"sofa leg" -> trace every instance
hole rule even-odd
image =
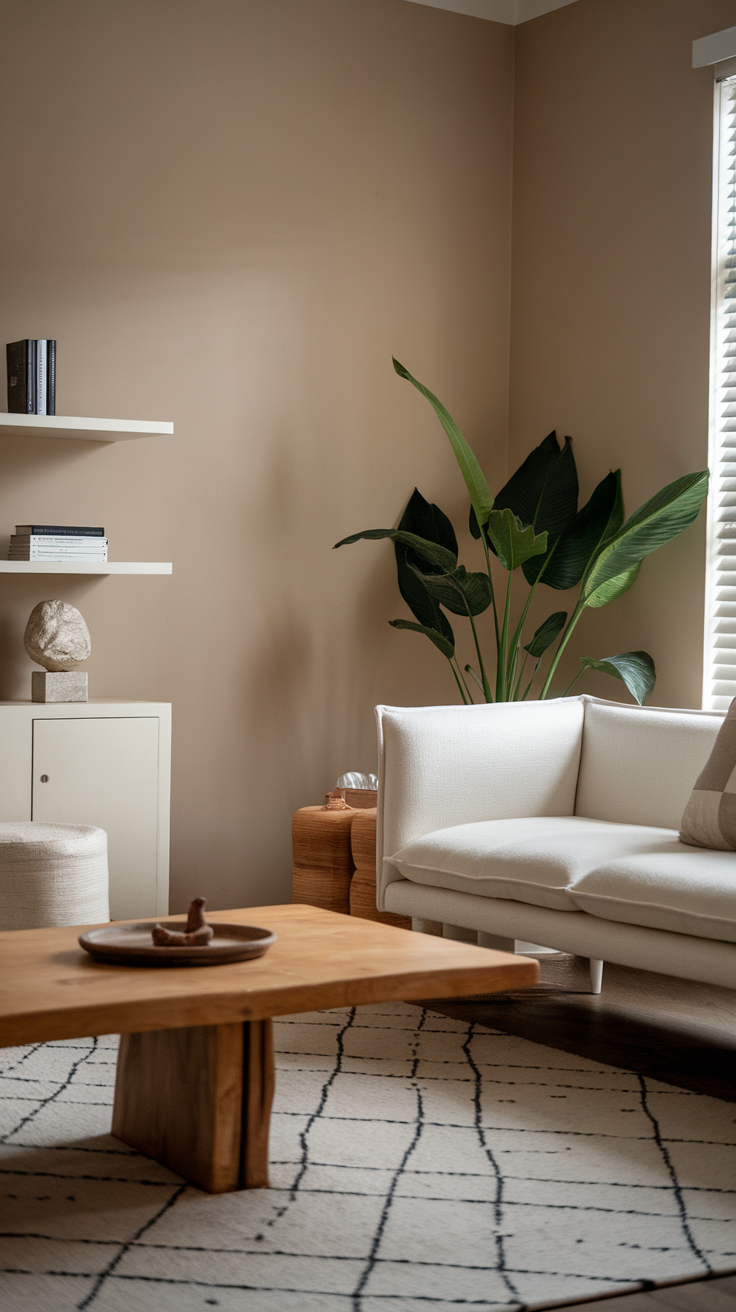
[[[443,926],[443,937],[455,941],[477,944],[478,936],[478,931],[467,928],[446,923]]]
[[[591,985],[591,992],[594,994],[600,994],[602,986],[603,960],[595,959],[590,958],[589,961]]]
[[[443,937],[443,927],[442,922],[416,917],[412,917],[411,923],[413,931],[440,937]]]
[[[505,952],[514,953],[516,940],[512,938],[508,938],[487,933],[484,931],[478,931],[478,946]]]

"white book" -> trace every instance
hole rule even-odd
[[[35,344],[36,350],[36,396],[35,413],[44,416],[47,412],[47,339],[37,339]]]
[[[79,536],[22,535],[11,535],[10,543],[11,547],[22,549],[45,546],[54,547],[69,547],[78,550],[100,550],[108,546],[108,537],[83,538]]]
[[[92,548],[87,548],[76,546],[60,544],[48,544],[44,542],[31,544],[10,543],[10,550],[20,552],[26,552],[29,550],[36,550],[41,551],[52,550],[56,552],[60,551],[65,554],[71,552],[78,554],[99,554],[107,550],[107,543],[101,546]]]
[[[8,558],[20,559],[37,559],[56,557],[64,559],[86,559],[95,560],[107,558],[107,552],[89,553],[68,552],[60,549],[52,549],[44,551],[21,551],[11,550],[8,554]]]
[[[107,552],[93,553],[76,553],[50,550],[41,552],[37,551],[28,552],[8,551],[8,559],[26,560],[31,559],[70,559],[95,561],[107,559]]]
[[[25,560],[43,559],[52,560],[74,560],[107,561],[107,549],[93,552],[84,552],[60,548],[32,549],[24,549],[10,548],[8,552],[8,559]]]
[[[29,556],[21,556],[13,555],[8,557],[9,561],[32,563],[77,563],[100,564],[108,563],[108,556],[92,557],[88,556],[82,557],[68,556],[64,556],[57,554],[46,554],[39,556],[34,554]]]
[[[23,551],[34,549],[44,550],[48,549],[81,552],[91,551],[96,552],[106,550],[108,545],[107,541],[94,546],[81,545],[77,543],[56,543],[50,542],[46,539],[41,539],[33,542],[20,542],[11,540],[10,545],[11,549]]]

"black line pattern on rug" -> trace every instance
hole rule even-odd
[[[0,1137],[0,1144],[6,1144],[13,1134],[17,1133],[33,1120],[39,1113],[58,1098],[65,1088],[69,1087],[78,1068],[87,1061],[96,1049],[98,1041],[96,1037],[91,1040],[91,1046],[85,1051],[83,1056],[77,1059],[70,1068],[65,1079],[59,1083],[54,1092],[39,1102],[38,1106],[18,1123],[15,1128]]]
[[[417,1102],[414,1134],[410,1143],[404,1153],[401,1161],[393,1175],[386,1197],[364,1269],[353,1292],[352,1303],[353,1312],[361,1312],[363,1291],[376,1264],[378,1251],[382,1240],[397,1186],[406,1166],[420,1139],[423,1127],[423,1103],[421,1089],[416,1077],[419,1061],[418,1055],[421,1032],[427,1017],[427,1011],[423,1007],[419,1022],[413,1036],[412,1055],[412,1068],[409,1076],[410,1086],[415,1090]]]
[[[622,1142],[651,1142],[652,1135],[625,1134],[603,1131],[585,1131],[566,1128],[554,1129],[523,1126],[524,1135],[539,1135],[578,1138],[609,1139]],[[736,1142],[669,1137],[667,1142],[706,1146],[714,1146],[722,1149],[736,1147]],[[521,1127],[507,1124],[487,1125],[486,1129],[501,1133],[519,1133]],[[433,1121],[427,1120],[426,1125],[446,1128],[469,1129],[468,1125],[449,1121]],[[363,1123],[365,1117],[338,1116],[331,1114],[321,1118],[325,1120]],[[381,1122],[387,1124],[412,1124],[400,1117],[381,1117]],[[304,1112],[280,1111],[278,1115],[284,1117],[304,1117]]]
[[[654,1138],[672,1183],[672,1187],[677,1206],[684,1235],[693,1254],[705,1267],[706,1272],[712,1272],[713,1268],[697,1244],[691,1230],[685,1201],[673,1163],[666,1145],[662,1138],[658,1121],[648,1104],[647,1087],[644,1076],[638,1075],[641,1092],[641,1104],[644,1112],[652,1124]]]
[[[503,1232],[504,1177],[499,1164],[486,1137],[482,1122],[482,1075],[472,1056],[471,1046],[476,1030],[475,1023],[471,1022],[468,1028],[463,1050],[474,1077],[473,1105],[474,1109],[474,1125],[481,1149],[488,1161],[496,1181],[496,1195],[494,1201],[494,1222],[496,1230],[494,1237],[497,1261],[496,1268],[511,1296],[521,1304],[521,1296],[509,1274],[507,1267]]]
[[[535,1088],[555,1088],[577,1091],[615,1093],[638,1095],[639,1089],[634,1081],[631,1086],[624,1088],[607,1085],[587,1085],[534,1080],[520,1081],[485,1077],[487,1083],[522,1089]],[[404,1080],[407,1072],[366,1071],[360,1070],[341,1070],[342,1074],[347,1077],[378,1079],[383,1080]],[[423,1074],[422,1078],[424,1082],[447,1083],[474,1083],[474,1076],[448,1076]],[[672,1088],[658,1091],[659,1096],[671,1096],[688,1098],[701,1096],[690,1091]],[[299,1067],[290,1065],[289,1070],[293,1072],[315,1074],[317,1069],[312,1066]],[[374,1058],[351,1056],[348,1060],[358,1063],[367,1060],[385,1061],[385,1058]],[[286,1056],[308,1056],[303,1052],[292,1053],[282,1050],[275,1055]],[[454,1062],[439,1063],[427,1058],[428,1064],[435,1065],[439,1064],[460,1065]],[[480,1069],[486,1067],[488,1063],[482,1063]],[[97,1087],[90,1083],[84,1087]]]
[[[290,1281],[287,1279],[286,1284],[283,1287],[280,1285],[280,1282],[277,1281],[280,1274],[282,1278],[286,1275],[286,1270],[279,1271],[278,1260],[281,1257],[285,1261],[292,1258],[302,1258],[304,1256],[327,1262],[339,1263],[342,1269],[346,1273],[349,1288],[353,1284],[352,1268],[355,1267],[356,1273],[362,1269],[366,1260],[363,1256],[349,1256],[349,1244],[346,1252],[339,1255],[319,1252],[274,1250],[269,1247],[268,1253],[263,1248],[259,1248],[250,1238],[246,1240],[246,1246],[236,1248],[220,1249],[219,1247],[204,1245],[202,1247],[185,1243],[179,1244],[153,1243],[147,1242],[145,1237],[159,1218],[176,1205],[186,1186],[171,1180],[138,1180],[133,1176],[99,1176],[86,1173],[82,1176],[64,1172],[30,1172],[24,1171],[19,1161],[19,1155],[15,1157],[15,1161],[13,1163],[18,1169],[13,1170],[13,1167],[5,1172],[6,1176],[31,1176],[40,1178],[47,1174],[60,1180],[69,1180],[71,1183],[84,1179],[99,1182],[101,1180],[113,1180],[137,1185],[145,1183],[173,1193],[165,1202],[160,1194],[157,1198],[151,1198],[150,1206],[159,1210],[137,1233],[140,1238],[135,1235],[126,1241],[95,1240],[94,1238],[76,1239],[77,1243],[85,1243],[87,1252],[94,1253],[95,1247],[102,1254],[103,1251],[121,1250],[117,1251],[102,1276],[115,1287],[116,1280],[121,1291],[118,1297],[123,1297],[122,1292],[126,1285],[118,1282],[127,1282],[132,1298],[137,1297],[133,1291],[137,1285],[140,1291],[138,1298],[147,1298],[150,1299],[150,1302],[146,1301],[145,1306],[152,1307],[156,1305],[154,1290],[157,1285],[181,1286],[183,1291],[187,1285],[213,1289],[213,1297],[217,1289],[259,1293],[267,1297],[267,1305],[271,1309],[280,1308],[279,1294],[293,1296],[303,1294],[306,1297],[314,1294],[323,1300],[326,1307],[344,1308],[346,1311],[354,1298],[349,1292],[336,1293],[332,1290],[310,1290],[290,1287]],[[503,1214],[507,1222],[506,1229],[513,1233],[514,1227],[522,1234],[519,1218],[525,1214],[519,1212],[519,1208],[532,1209],[528,1213],[531,1218],[526,1229],[537,1227],[536,1214],[533,1209],[540,1208],[540,1214],[543,1216],[545,1209],[557,1211],[559,1216],[568,1210],[571,1214],[571,1223],[578,1212],[607,1213],[613,1217],[651,1217],[664,1219],[668,1224],[663,1234],[674,1241],[670,1243],[662,1243],[656,1247],[649,1246],[647,1252],[651,1251],[653,1255],[656,1252],[675,1254],[674,1260],[679,1262],[681,1253],[692,1259],[693,1249],[682,1226],[682,1211],[675,1210],[672,1173],[667,1171],[667,1183],[649,1185],[641,1184],[638,1181],[627,1184],[625,1180],[584,1180],[577,1177],[585,1172],[576,1171],[576,1179],[538,1177],[536,1174],[512,1175],[508,1172],[503,1173],[504,1183],[507,1185],[501,1200],[503,1201]],[[632,1162],[637,1161],[635,1144],[645,1142],[653,1145],[650,1151],[654,1154],[660,1182],[662,1179],[662,1168],[668,1164],[662,1151],[664,1146],[676,1143],[716,1145],[720,1150],[727,1146],[717,1138],[715,1141],[684,1137],[677,1139],[664,1134],[655,1123],[656,1119],[649,1110],[648,1122],[655,1129],[655,1134],[649,1133],[644,1135],[613,1134],[592,1130],[591,1132],[569,1130],[555,1128],[555,1117],[547,1118],[545,1129],[527,1126],[523,1118],[516,1117],[516,1121],[511,1117],[511,1122],[496,1127],[484,1126],[484,1134],[490,1137],[500,1162],[500,1153],[510,1153],[512,1163],[514,1161],[513,1152],[521,1151],[530,1157],[529,1168],[533,1172],[536,1165],[535,1158],[543,1155],[556,1155],[558,1161],[572,1165],[573,1158],[565,1156],[573,1151],[570,1144],[580,1142],[587,1153],[587,1146],[583,1143],[585,1139],[617,1141],[622,1145],[622,1150]],[[494,1180],[498,1177],[482,1172],[425,1171],[415,1170],[409,1162],[402,1163],[403,1183],[395,1189],[395,1200],[398,1202],[399,1199],[402,1201],[406,1198],[407,1202],[416,1197],[419,1201],[446,1203],[450,1207],[455,1203],[473,1203],[489,1212],[489,1219],[493,1204]],[[527,1182],[532,1187],[532,1197],[535,1198],[533,1188],[536,1183],[560,1184],[575,1187],[580,1185],[597,1186],[605,1186],[618,1185],[620,1189],[636,1189],[642,1202],[645,1202],[644,1192],[648,1189],[657,1190],[656,1203],[665,1191],[672,1194],[673,1204],[669,1212],[660,1212],[660,1211],[651,1212],[632,1208],[615,1207],[600,1208],[599,1206],[589,1205],[582,1207],[576,1202],[567,1202],[567,1203],[550,1203],[549,1205],[534,1201],[515,1201],[508,1198],[508,1183],[513,1179]],[[436,1082],[437,1076],[421,1074],[425,1062],[430,1069],[438,1064],[431,1056],[416,1061],[417,1049],[415,1044],[411,1060],[416,1075],[416,1087],[424,1098],[422,1107],[422,1127],[426,1130],[430,1125],[442,1128],[454,1128],[455,1130],[462,1130],[474,1137],[477,1133],[468,1092],[462,1093],[461,1085],[466,1087],[471,1082],[465,1078],[449,1079],[444,1081],[449,1092],[449,1099]],[[339,1167],[340,1172],[352,1170],[356,1172],[356,1182],[348,1179],[345,1183],[361,1183],[360,1171],[381,1172],[388,1179],[394,1167],[354,1166],[353,1168],[342,1162],[314,1160],[308,1151],[306,1162],[304,1157],[304,1147],[313,1147],[310,1139],[306,1144],[301,1143],[301,1155],[297,1151],[291,1156],[291,1143],[299,1138],[298,1128],[286,1129],[288,1122],[284,1122],[284,1132],[288,1134],[289,1151],[284,1155],[284,1160],[278,1164],[285,1169],[281,1172],[287,1181],[296,1175],[295,1182],[299,1180],[299,1194],[310,1196],[323,1195],[327,1199],[333,1199],[336,1215],[341,1207],[340,1199],[374,1197],[376,1210],[383,1205],[381,1200],[385,1198],[384,1184],[378,1175],[373,1176],[378,1187],[375,1190],[371,1187],[361,1189],[344,1189],[344,1190],[334,1187],[334,1185],[338,1182],[330,1180],[327,1176],[326,1185],[333,1185],[333,1187],[315,1188],[304,1178],[304,1173],[300,1168],[308,1166],[315,1169],[318,1166],[334,1171]],[[201,1279],[202,1273],[198,1273],[198,1279],[184,1279],[176,1276],[166,1274],[171,1268],[165,1257],[166,1250],[210,1254],[225,1252],[238,1254],[246,1260],[242,1274],[257,1276],[253,1283],[237,1282],[237,1276],[240,1272],[233,1272],[236,1275],[236,1280],[232,1283],[230,1281],[220,1283],[216,1275],[214,1280]],[[566,1280],[568,1282],[569,1297],[573,1297],[582,1286],[587,1290],[590,1290],[589,1297],[594,1297],[605,1288],[608,1291],[614,1286],[623,1292],[624,1289],[641,1289],[646,1283],[652,1288],[652,1283],[619,1275],[614,1276],[593,1275],[578,1269],[578,1264],[572,1260],[568,1271],[549,1270],[544,1268],[526,1268],[521,1262],[518,1266],[508,1265],[508,1275],[522,1282],[527,1277],[546,1281],[553,1278]],[[379,1307],[387,1303],[394,1305],[403,1304],[404,1298],[418,1305],[426,1303],[429,1306],[449,1308],[451,1305],[466,1307],[504,1309],[504,1312],[512,1312],[512,1304],[509,1301],[499,1301],[497,1298],[473,1298],[473,1292],[482,1292],[485,1282],[482,1282],[478,1291],[470,1287],[465,1291],[462,1287],[458,1288],[456,1280],[451,1287],[452,1292],[461,1296],[453,1298],[452,1297],[432,1297],[433,1281],[430,1278],[429,1293],[412,1295],[395,1292],[370,1294],[366,1285],[362,1292],[362,1308]],[[300,1112],[275,1112],[275,1117],[283,1116],[288,1117],[294,1115],[300,1118],[300,1122],[304,1126],[309,1115],[313,1125],[318,1119],[322,1122],[333,1122],[338,1130],[341,1122],[349,1135],[349,1126],[352,1121],[357,1125],[365,1125],[373,1120],[377,1125],[414,1127],[414,1135],[416,1136],[416,1121],[409,1116],[408,1118],[386,1116],[385,1111],[390,1111],[396,1078],[407,1079],[407,1073],[399,1077],[392,1077],[393,1085],[387,1085],[386,1098],[377,1114],[371,1115],[370,1109],[361,1116],[333,1116],[326,1112],[325,1085],[319,1098],[319,1105],[311,1114],[306,1109]],[[485,1265],[485,1242],[482,1231],[479,1251],[475,1254],[477,1261],[457,1262],[430,1262],[416,1256],[403,1259],[382,1257],[377,1246],[374,1254],[374,1269],[386,1273],[382,1276],[383,1288],[386,1288],[386,1280],[393,1284],[391,1273],[393,1266],[409,1272],[413,1266],[417,1268],[417,1276],[420,1268],[436,1267],[438,1271],[446,1268],[462,1273],[463,1271],[476,1273],[474,1279],[478,1281],[478,1272],[487,1272],[490,1277],[495,1271],[493,1266]],[[488,1181],[488,1198],[453,1198],[451,1191],[446,1195],[443,1194],[441,1180],[437,1182],[438,1198],[421,1193],[413,1195],[404,1192],[408,1183],[409,1187],[414,1178],[419,1185],[419,1176],[440,1175],[474,1176]],[[334,1011],[324,1017],[324,1025],[314,1024],[315,1042],[309,1046],[317,1049],[322,1046],[323,1039],[327,1036],[331,1044],[337,1038],[336,1031],[340,1029],[339,1074],[354,1074],[354,1075],[374,1075],[373,1071],[349,1071],[344,1068],[353,1062],[375,1065],[375,1059],[371,1056],[345,1057],[341,1038],[346,1035],[346,1030],[350,1027],[350,1014],[346,1008],[340,1012],[340,1023],[336,1023],[336,1013]],[[86,1154],[100,1152],[101,1160],[99,1161],[102,1167],[104,1155],[114,1152],[118,1156],[142,1158],[140,1154],[111,1149],[96,1149],[94,1147],[89,1147],[89,1141],[82,1148],[77,1148],[75,1144],[51,1145],[31,1142],[22,1144],[15,1142],[9,1148],[14,1153],[23,1146],[36,1152],[43,1151],[49,1154],[48,1163],[54,1163],[54,1152],[80,1151]],[[135,1268],[130,1273],[120,1271],[120,1263],[126,1253],[160,1251],[164,1256],[157,1262],[160,1274],[155,1270],[151,1274],[134,1274]],[[457,1114],[451,1118],[443,1115],[430,1119],[425,1113],[430,1089],[437,1089],[439,1096],[445,1099],[444,1105],[451,1114],[454,1104],[459,1109],[467,1104],[468,1120],[463,1120],[462,1117]],[[90,1282],[102,1278],[89,1270],[83,1272],[55,1271],[55,1270],[42,1271],[37,1269],[36,1271],[21,1271],[19,1268],[4,1268],[8,1273],[15,1272],[19,1277],[26,1276],[73,1277],[84,1280],[88,1290]],[[355,1020],[353,1026],[355,1030],[367,1031],[373,1029],[380,1035],[381,1032],[401,1033],[407,1044],[416,1039],[417,1030],[404,1025],[404,1015],[397,1017],[400,1023],[397,1026],[372,1025]],[[490,1072],[495,1067],[510,1067],[504,1062],[482,1062],[478,1060],[478,1041],[481,1039],[481,1031],[478,1029],[472,1049],[475,1070],[483,1083],[484,1080],[491,1084],[498,1083]],[[709,1203],[705,1195],[731,1194],[734,1191],[715,1188],[681,1185],[677,1180],[677,1187],[683,1200],[687,1199],[688,1194],[691,1194],[691,1204],[695,1193],[702,1195],[696,1200],[703,1203]],[[705,1222],[711,1225],[732,1224],[732,1217],[719,1212],[714,1198],[714,1210],[710,1216],[695,1216],[692,1212],[684,1216],[689,1227],[695,1222]],[[500,1148],[497,1141],[498,1135],[510,1134],[512,1136],[509,1140],[501,1138],[501,1142],[514,1142],[513,1136],[523,1130],[525,1142],[531,1139],[533,1140],[537,1136],[542,1136],[537,1148],[516,1145],[514,1148]],[[472,1036],[466,1024],[452,1029],[433,1030],[428,1025],[422,1040],[437,1033],[452,1035],[457,1041],[464,1038],[466,1045]],[[276,1259],[275,1269],[272,1271],[276,1279],[273,1285],[267,1284],[271,1271],[267,1268],[266,1272],[252,1270],[250,1258],[256,1256]],[[733,1256],[723,1250],[705,1243],[698,1253],[700,1255],[700,1260],[702,1261],[703,1255],[710,1255],[712,1252],[715,1261],[722,1263],[725,1257]],[[538,1066],[531,1063],[516,1065],[516,1070],[525,1069],[526,1070],[547,1070],[551,1073],[556,1069],[573,1075],[573,1073],[580,1073],[588,1076],[592,1072],[573,1072],[567,1067],[553,1067],[553,1066]],[[274,1200],[271,1204],[266,1203],[266,1212],[277,1205],[277,1201],[289,1196],[287,1187],[275,1186],[270,1197]],[[86,1099],[84,1101],[75,1099],[73,1104],[69,1098],[63,1100],[61,1106],[78,1109],[103,1105]],[[75,1071],[72,1067],[58,1080],[59,1088],[54,1091],[56,1098],[74,1077]],[[63,1045],[72,1057],[74,1048],[76,1052],[85,1052],[85,1058],[80,1058],[79,1066],[83,1060],[89,1060],[93,1049],[70,1044]],[[600,1095],[605,1097],[618,1091],[619,1094],[631,1092],[629,1090],[616,1090],[605,1085],[592,1089],[592,1095]],[[75,1088],[77,1092],[91,1092],[98,1086],[95,1081],[90,1081],[89,1083],[85,1083],[83,1090],[80,1088],[84,1075],[79,1076]],[[37,1239],[41,1243],[53,1242],[53,1237],[34,1232],[29,1228],[27,1238],[31,1241]],[[654,1091],[650,1085],[645,1087],[644,1099],[648,1093],[650,1098],[656,1089],[657,1096],[668,1092],[678,1092],[665,1088],[660,1089],[658,1081],[654,1082]],[[614,1269],[617,1267],[615,1249],[610,1249],[605,1255],[607,1259],[603,1265],[612,1265]],[[87,1067],[87,1071],[85,1073],[91,1074],[96,1067],[112,1067],[113,1063],[93,1062],[90,1066]],[[307,1051],[304,1054],[294,1054],[298,1058],[301,1055],[307,1059],[313,1057],[322,1061],[323,1054]],[[359,1254],[368,1246],[364,1227],[361,1236]],[[548,1144],[553,1142],[552,1136],[558,1136],[559,1149],[544,1146],[545,1138]],[[322,1078],[322,1072],[316,1072],[313,1065],[310,1069],[310,1074],[314,1077],[317,1074],[316,1082],[318,1086]],[[545,1257],[551,1257],[550,1267],[562,1254],[545,1253]],[[460,1143],[460,1159],[462,1160],[466,1151],[461,1147],[466,1142],[462,1136],[458,1142]],[[458,1104],[451,1091],[453,1083],[458,1085]],[[489,1105],[485,1108],[485,1116],[492,1110],[495,1099],[492,1096]],[[285,1069],[292,1073],[295,1071],[295,1066],[286,1062]],[[391,1225],[390,1217],[384,1234],[384,1245]],[[333,1067],[331,1081],[326,1081],[332,1085],[338,1071]],[[24,1237],[19,1231],[9,1237],[18,1240]],[[151,1294],[149,1296],[144,1295],[143,1290],[146,1286],[151,1286]],[[89,1306],[90,1293],[79,1306]],[[485,1027],[482,1030],[482,1039],[485,1041],[489,1037]],[[59,1074],[61,1066],[56,1064],[56,1061],[52,1064],[54,1071]],[[583,1085],[557,1086],[581,1089],[587,1087]],[[532,1257],[532,1252],[523,1252],[516,1256]],[[115,1162],[116,1169],[126,1169],[123,1163]],[[385,1059],[389,1068],[393,1069],[391,1057]],[[641,1086],[637,1092],[637,1106],[640,1104]],[[502,1278],[500,1271],[495,1273],[495,1279],[500,1281]],[[427,1235],[429,1251],[431,1254],[431,1236]],[[262,1277],[263,1275],[267,1276],[261,1283],[256,1282],[259,1275]],[[431,1012],[422,1012],[422,1021],[424,1020],[424,1016],[432,1016]],[[488,1051],[484,1041],[479,1051]],[[531,1291],[525,1291],[527,1300],[531,1300]],[[427,1052],[427,1045],[422,1041],[422,1050],[423,1052]],[[615,1102],[611,1105],[603,1103],[615,1112]],[[108,1160],[103,1162],[109,1171],[111,1164]],[[55,1081],[41,1080],[47,1086]],[[462,1193],[473,1192],[472,1188],[467,1190],[461,1188]],[[633,1233],[639,1233],[639,1227],[634,1225]],[[671,1100],[662,1104],[668,1107],[672,1106]],[[80,1264],[86,1265],[86,1262],[80,1255]],[[724,1134],[728,1138],[729,1130],[724,1127]],[[181,1229],[175,1229],[174,1235],[181,1234]],[[310,1100],[313,1107],[316,1100],[313,1096]],[[288,1024],[298,1024],[299,1021],[284,1022]],[[695,1097],[696,1100],[698,1095],[692,1095],[688,1092],[687,1097]],[[35,1051],[46,1045],[36,1045]],[[297,1215],[301,1224],[301,1209]],[[514,1303],[513,1307],[519,1309],[519,1303]],[[340,1083],[340,1089],[345,1090],[345,1085]],[[94,1169],[97,1163],[88,1163]],[[549,1164],[555,1170],[558,1164]],[[505,1035],[499,1035],[500,1039],[505,1040]],[[60,1045],[48,1045],[58,1049]],[[408,1059],[400,1058],[408,1065]],[[496,1294],[500,1294],[500,1288],[496,1288]],[[638,1247],[636,1244],[630,1244],[629,1247]],[[617,1246],[622,1248],[628,1246],[624,1244]],[[187,1229],[184,1230],[184,1238],[186,1238]],[[56,1133],[56,1123],[54,1122],[54,1132]],[[308,1216],[309,1203],[306,1203]],[[216,1264],[213,1268],[213,1273],[216,1272]],[[697,1122],[693,1123],[693,1128],[696,1128]],[[566,1222],[562,1221],[563,1227],[566,1227]],[[391,1236],[393,1236],[393,1228],[390,1229]],[[80,1297],[81,1291],[74,1295]],[[40,1221],[42,1212],[37,1216]],[[632,1073],[632,1079],[638,1078]],[[593,1144],[593,1153],[597,1150]],[[450,1065],[449,1061],[441,1064]],[[323,1154],[329,1158],[330,1153]],[[345,1017],[347,1024],[342,1023]],[[482,1094],[487,1092],[483,1087]],[[583,1160],[587,1162],[589,1159],[584,1157]],[[351,1081],[346,1084],[350,1088]],[[574,1199],[574,1193],[569,1196]],[[625,1198],[622,1201],[632,1201]],[[684,1108],[685,1104],[678,1105]],[[110,1196],[114,1199],[115,1193]],[[260,1221],[263,1229],[263,1220]],[[21,1289],[18,1290],[18,1294],[21,1294]],[[63,1164],[60,1159],[59,1166]],[[379,1037],[379,1049],[380,1049],[380,1037]],[[411,1280],[411,1276],[405,1277]],[[457,1062],[452,1064],[461,1065]],[[298,1280],[295,1283],[302,1283]],[[682,1236],[682,1242],[680,1241],[680,1237]]]
[[[111,1260],[103,1271],[99,1273],[91,1290],[77,1305],[78,1312],[82,1312],[92,1304],[108,1279],[114,1274],[116,1268],[135,1242],[169,1210],[173,1207],[187,1187],[185,1182],[175,1188],[171,1196],[148,1221],[141,1226],[131,1239],[120,1245],[119,1251]]]
[[[149,1251],[176,1252],[211,1254],[227,1256],[265,1256],[261,1247],[234,1248],[219,1248],[215,1246],[207,1246],[148,1243],[130,1240],[127,1248]],[[434,1269],[487,1272],[493,1268],[475,1263],[463,1262],[433,1261],[415,1258],[397,1258],[383,1259],[376,1256],[375,1265],[425,1267]],[[26,1238],[36,1239],[46,1242],[65,1242],[57,1236],[40,1233],[22,1233],[10,1232],[6,1237],[19,1239]],[[97,1240],[76,1237],[71,1242],[82,1245],[120,1248],[121,1240]],[[267,1258],[294,1258],[301,1259],[311,1256],[299,1251],[268,1249]],[[330,1254],[328,1260],[332,1262],[349,1262],[357,1265],[365,1259],[352,1255],[340,1254]],[[579,1273],[544,1271],[533,1272],[537,1274],[571,1275],[579,1277]],[[653,1248],[647,1251],[674,1251],[670,1246]],[[615,1277],[597,1276],[598,1280],[607,1281]],[[77,1275],[90,1275],[78,1271]],[[375,1297],[372,1293],[363,1297]],[[640,1245],[626,1245],[636,1248]],[[508,1268],[513,1271],[519,1268]]]
[[[329,1092],[341,1070],[344,1056],[344,1036],[354,1025],[356,1014],[356,1007],[350,1009],[346,1020],[335,1036],[336,1048],[336,1056],[332,1071],[322,1087],[318,1104],[299,1136],[301,1154],[296,1174],[289,1191],[288,1201],[277,1209],[275,1215],[266,1223],[264,1228],[271,1228],[286,1215],[292,1205],[296,1200],[305,1174],[309,1165],[309,1150],[308,1137],[314,1125],[322,1116]]]
[[[298,1287],[249,1284],[230,1282],[204,1281],[200,1279],[114,1273],[110,1278],[132,1284],[182,1286],[212,1290],[225,1290],[252,1293],[296,1294],[304,1295],[305,1291]],[[481,1300],[458,1298],[437,1297],[413,1294],[412,1301],[447,1307],[452,1306],[473,1307],[483,1309],[501,1309],[505,1312],[525,1312],[520,1306],[485,1298]],[[346,1307],[350,1296],[335,1290],[308,1290],[310,1296],[317,1296],[323,1299],[340,1299]],[[89,1279],[88,1273],[64,1270],[48,1270],[42,1274],[51,1276]],[[39,1274],[28,1269],[18,1268],[0,1268],[1,1273],[33,1276]],[[616,1281],[616,1288],[631,1284],[634,1290],[643,1288],[645,1282]],[[369,1295],[373,1300],[397,1299],[395,1293]],[[532,1272],[532,1274],[548,1274],[544,1272]],[[648,1288],[655,1287],[649,1281]],[[563,1275],[554,1271],[553,1275]],[[607,1284],[615,1283],[608,1279]]]
[[[0,1070],[0,1078],[4,1078],[11,1072],[16,1069],[31,1057],[38,1051],[46,1046],[43,1042],[30,1046],[29,1048],[15,1065],[7,1068],[7,1070]]]
[[[445,1169],[429,1170],[412,1167],[405,1172],[411,1176],[421,1176],[426,1175],[470,1179],[482,1179],[486,1178],[482,1172],[462,1171],[450,1171]],[[310,1166],[341,1170],[384,1173],[389,1169],[364,1164],[358,1167],[343,1163],[317,1161],[312,1159]],[[671,1193],[671,1184],[660,1184],[619,1181],[606,1181],[606,1188],[643,1189]],[[584,1180],[567,1177],[557,1177],[533,1176],[534,1182],[582,1186],[599,1187],[601,1182],[597,1180]],[[736,1190],[711,1186],[690,1185],[682,1187],[686,1193],[708,1193],[736,1195]],[[529,1181],[530,1176],[505,1173],[505,1180]],[[270,1158],[271,1165],[294,1165],[293,1159],[282,1159]],[[425,1121],[428,1126],[433,1123]]]

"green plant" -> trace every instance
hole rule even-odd
[[[464,703],[472,703],[471,682],[487,702],[526,699],[538,677],[538,698],[547,698],[561,657],[583,613],[590,608],[601,608],[625,593],[636,580],[643,559],[683,531],[694,521],[707,494],[708,471],[701,471],[679,478],[656,494],[625,521],[620,469],[604,476],[585,505],[578,510],[578,480],[570,437],[560,446],[554,432],[535,448],[494,498],[470,446],[441,402],[394,359],[394,370],[421,392],[434,408],[451,443],[470,496],[470,533],[481,543],[486,569],[472,573],[459,563],[457,537],[448,516],[414,490],[397,529],[371,529],[342,539],[337,547],[363,539],[392,539],[395,547],[399,589],[417,622],[400,619],[390,621],[393,627],[423,633],[448,660]],[[634,651],[600,659],[581,657],[579,672],[561,695],[567,695],[586,668],[620,678],[640,705],[652,693],[656,677],[653,659],[644,651]],[[524,627],[539,584],[558,590],[580,589],[571,613],[555,611],[524,644]],[[459,667],[453,630],[445,612],[468,618],[479,665]],[[486,666],[475,619],[491,607],[495,640],[495,670]],[[512,580],[520,568],[530,589],[517,622],[512,623]],[[492,567],[492,556],[508,574],[504,597],[496,597]]]

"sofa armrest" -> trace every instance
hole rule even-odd
[[[582,697],[548,701],[467,706],[377,707],[379,774],[377,834],[377,872],[378,906],[382,908],[385,887],[394,880],[402,877],[389,858],[411,840],[438,829],[482,820],[541,815],[573,815],[583,731],[584,705]]]

